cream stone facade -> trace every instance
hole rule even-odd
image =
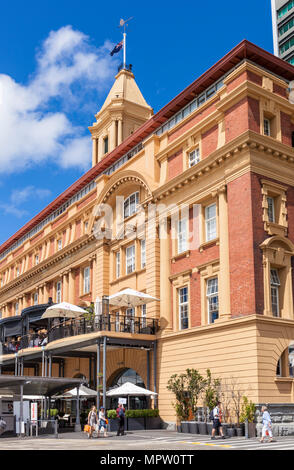
[[[294,153],[293,149],[294,109],[287,99],[288,82],[294,78],[293,67],[244,40],[207,72],[154,115],[135,82],[133,73],[126,68],[120,71],[106,100],[90,129],[93,142],[92,169],[0,248],[0,309],[2,313],[2,342],[8,342],[7,319],[31,311],[48,302],[50,296],[55,303],[62,300],[84,306],[129,287],[160,299],[130,312],[110,305],[106,322],[97,327],[83,327],[59,338],[52,336],[44,349],[51,375],[73,376],[82,373],[95,386],[100,382],[96,371],[103,371],[103,395],[123,370],[134,369],[146,386],[159,393],[156,405],[164,422],[176,422],[172,397],[166,387],[171,375],[192,366],[204,374],[208,367],[214,376],[224,378],[235,377],[255,403],[294,403],[294,377],[288,361],[294,339],[293,286],[294,226]],[[41,348],[24,347],[18,351],[15,366],[15,354],[8,351],[2,355],[2,373],[34,373],[42,357]],[[270,135],[265,135],[264,120],[270,122]],[[134,315],[133,326],[127,330],[121,328],[131,324],[129,315]],[[272,284],[274,275],[279,282]]]

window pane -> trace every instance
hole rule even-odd
[[[181,253],[188,250],[187,242],[187,219],[181,219],[183,220],[179,220],[178,227],[178,253]]]
[[[278,272],[276,269],[271,269],[270,272],[270,277],[271,285],[276,286],[280,286],[280,282]]]
[[[274,210],[274,199],[271,197],[267,197],[268,209],[268,218],[269,222],[273,222],[275,221]]]
[[[127,248],[126,251],[126,273],[129,274],[135,271],[135,247],[134,245],[132,246]]]
[[[271,287],[271,300],[272,310],[273,316],[279,317],[279,303],[278,292],[278,288],[276,287]]]
[[[205,217],[206,237],[206,241],[209,241],[215,239],[217,235],[216,230],[216,203],[212,205],[205,208]]]
[[[179,323],[180,329],[187,329],[188,327],[188,287],[184,287],[184,288],[179,289],[178,293],[179,299]]]
[[[218,303],[218,278],[212,278],[214,279],[209,279],[207,282],[207,290],[208,312],[208,319],[209,323],[214,323],[214,322],[218,317],[219,304]]]

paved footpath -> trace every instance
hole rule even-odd
[[[110,433],[108,438],[103,437],[88,439],[86,434],[81,432],[77,433],[71,433],[59,434],[58,439],[51,436],[47,436],[36,438],[0,438],[0,450],[105,450],[191,450],[195,451],[200,450],[294,450],[294,437],[278,437],[275,442],[269,443],[260,443],[258,439],[233,438],[224,440],[219,438],[211,440],[209,436],[195,435],[178,433],[164,430],[154,430],[152,431],[137,431],[127,432],[125,436],[118,437],[114,433]]]

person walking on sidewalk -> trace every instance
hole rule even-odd
[[[221,439],[222,438],[225,438],[222,427],[221,422],[221,409],[220,407],[221,403],[222,402],[218,401],[212,411],[213,425],[211,439],[215,439],[215,434],[217,429],[219,430]]]
[[[124,432],[124,422],[125,414],[124,409],[122,404],[120,404],[117,410],[117,416],[119,420],[117,435],[117,436],[126,434]]]
[[[90,426],[90,430],[88,434],[88,438],[91,438],[92,436],[93,431],[95,430],[95,426],[97,425],[98,418],[97,420],[97,411],[95,406],[93,405],[88,415],[88,425]]]
[[[99,419],[98,434],[98,438],[99,436],[99,432],[103,430],[104,436],[104,437],[108,437],[107,430],[107,423],[106,419],[105,410],[103,406],[100,407],[99,415]]]
[[[263,412],[262,419],[263,426],[262,429],[262,436],[260,440],[260,442],[264,442],[264,439],[268,434],[269,438],[269,442],[273,442],[272,425],[271,418],[266,406],[263,406],[261,409],[262,414]]]

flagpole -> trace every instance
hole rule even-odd
[[[124,30],[123,37],[123,68],[126,69],[126,33]]]

